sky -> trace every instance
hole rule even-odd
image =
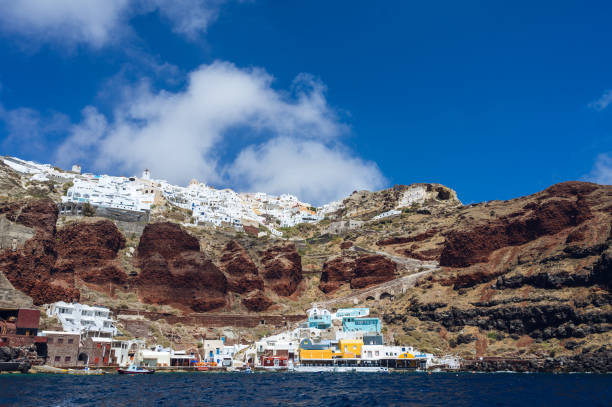
[[[612,5],[608,2],[528,1],[433,1],[189,0],[0,0],[0,153],[68,168],[78,162],[88,172],[132,176],[149,167],[153,176],[184,186],[192,177],[215,187],[275,194],[290,193],[316,205],[345,197],[355,190],[372,190],[419,182],[438,182],[456,190],[464,204],[531,194],[561,181],[576,180],[612,184]]]

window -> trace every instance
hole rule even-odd
[[[68,339],[68,344],[73,344],[73,339],[71,338]]]
[[[66,356],[65,358],[65,362],[70,362],[71,361],[71,357],[70,356]]]
[[[63,344],[63,338],[58,338],[57,341],[58,344]]]
[[[53,344],[53,338],[51,338],[49,337],[47,341],[48,344]]]
[[[54,359],[55,362],[59,362],[60,360],[60,356],[55,356]]]

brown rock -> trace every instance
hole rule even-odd
[[[369,256],[362,256],[356,260],[354,276],[351,280],[351,288],[357,289],[367,287],[388,281],[393,280],[396,276],[397,265],[392,261],[386,257],[378,255],[373,255]]]
[[[301,258],[296,249],[295,244],[292,243],[283,245],[281,244],[273,246],[264,251],[260,252],[261,260],[264,269],[263,276],[266,284],[279,295],[284,296],[288,296],[294,293],[302,279],[302,269]]]
[[[102,220],[92,223],[76,223],[59,230],[56,236],[56,248],[58,256],[55,268],[64,272],[73,272],[85,282],[96,284],[105,284],[109,283],[124,284],[127,280],[127,275],[123,271],[117,261],[118,251],[125,247],[125,238],[113,222],[106,220]]]
[[[319,288],[325,293],[329,293],[335,290],[345,283],[350,283],[351,288],[356,289],[363,288],[378,284],[395,279],[396,275],[397,265],[386,257],[379,255],[365,255],[356,259],[341,256],[326,262],[323,266]]]
[[[183,231],[178,224],[167,222],[151,224],[146,226],[141,237],[138,248],[138,256],[142,257],[146,257],[153,253],[158,253],[166,259],[170,259],[184,251],[199,251],[200,248],[198,239]]]
[[[508,246],[517,246],[547,235],[553,235],[565,229],[579,225],[592,217],[589,206],[581,202],[582,193],[593,190],[592,184],[580,183],[568,183],[551,187],[543,192],[539,202],[531,202],[524,207],[522,212],[516,213],[490,221],[486,224],[478,225],[466,230],[453,230],[446,234],[446,241],[440,257],[440,265],[450,267],[465,267],[477,263],[486,262],[493,251]]]
[[[258,312],[264,311],[275,303],[268,298],[267,298],[261,290],[258,290],[243,298],[241,302],[248,310]]]
[[[138,252],[138,261],[141,271],[136,281],[142,300],[148,303],[166,304],[189,308],[198,312],[202,312],[223,307],[226,303],[225,296],[227,289],[227,280],[225,276],[205,254],[199,251],[198,240],[181,229],[179,225],[168,223],[147,224],[140,241]]]
[[[258,274],[258,269],[246,250],[237,242],[233,240],[228,242],[224,249],[220,260],[221,268],[226,273],[228,281],[228,291],[239,293],[244,293],[256,290],[263,290],[264,286],[264,281]]]
[[[15,288],[32,297],[34,304],[39,305],[60,300],[69,301],[77,301],[80,297],[79,290],[75,288],[74,272],[64,272],[55,268],[57,256],[55,245],[55,224],[57,219],[58,211],[53,201],[46,199],[14,203],[0,207],[0,214],[5,214],[9,220],[36,229],[36,235],[29,240],[17,251],[7,250],[0,253],[0,269]]]
[[[319,288],[325,293],[329,293],[334,291],[342,285],[351,281],[354,275],[355,262],[354,259],[340,256],[323,264],[323,270],[321,275]]]
[[[340,246],[341,249],[344,250],[351,248],[353,246],[353,242],[349,241],[345,241],[341,243]]]

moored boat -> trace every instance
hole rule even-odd
[[[151,374],[155,373],[155,370],[151,369],[147,369],[131,364],[127,369],[119,368],[117,370],[119,374],[127,374],[131,375],[136,374]]]

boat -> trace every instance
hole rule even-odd
[[[127,369],[119,368],[117,370],[119,374],[126,374],[130,375],[139,374],[151,374],[155,373],[155,370],[151,369],[147,369],[131,364]]]
[[[252,371],[250,367],[248,366],[247,365],[246,369],[243,370],[244,373],[252,373]]]
[[[379,366],[325,366],[299,365],[294,367],[293,371],[300,373],[321,373],[325,372],[340,373],[389,373],[389,369],[387,367]]]
[[[332,372],[333,373],[348,373],[352,372],[359,373],[389,373],[389,368],[374,362],[368,361],[363,361],[359,359],[326,359],[324,360],[311,360],[303,361],[299,364],[295,365],[291,370],[295,372],[312,373]]]

